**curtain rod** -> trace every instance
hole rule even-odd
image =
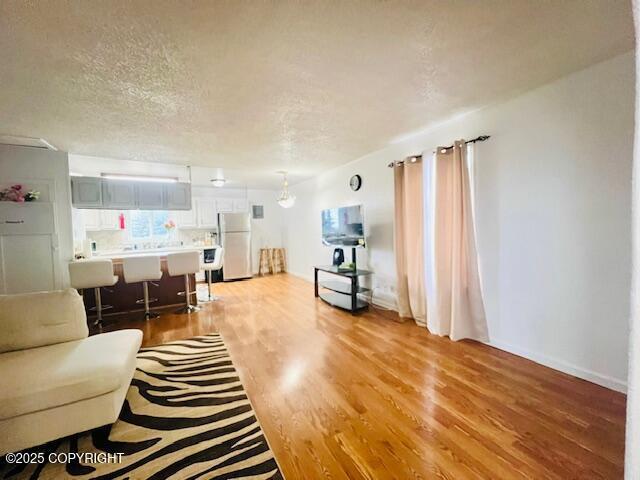
[[[414,162],[422,158],[422,155],[413,155],[401,160],[392,162],[388,164],[388,167],[392,167],[406,163],[405,161],[410,159]],[[466,141],[465,144],[480,142],[488,140],[491,137],[488,135],[481,135],[473,139]],[[455,147],[453,145],[445,147],[438,147],[442,150],[449,150]]]

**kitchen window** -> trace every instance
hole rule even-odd
[[[129,236],[132,241],[152,241],[167,240],[172,229],[165,228],[165,224],[171,221],[168,211],[158,211],[132,210],[129,215]]]

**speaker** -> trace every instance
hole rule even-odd
[[[343,249],[339,248],[335,248],[333,254],[333,264],[334,266],[338,266],[344,263],[345,260],[344,253]]]

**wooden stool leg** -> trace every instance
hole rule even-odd
[[[274,249],[273,256],[274,254],[274,273],[279,273],[281,264],[280,259],[280,254],[279,249]]]
[[[286,272],[287,271],[286,256],[285,249],[283,248],[280,249],[281,263],[281,270],[282,272]]]
[[[269,270],[271,274],[277,273],[275,271],[274,259],[273,254],[274,256],[274,249],[269,249],[268,255],[269,259]]]
[[[263,248],[260,251],[259,271],[259,275],[264,276],[271,268],[271,262],[269,258],[269,249]]]

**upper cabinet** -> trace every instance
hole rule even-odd
[[[234,199],[233,202],[233,212],[240,213],[245,213],[249,211],[249,203],[247,199]]]
[[[84,209],[80,210],[82,217],[84,229],[89,230],[101,230],[101,211],[97,209]]]
[[[191,185],[187,183],[175,183],[171,184],[166,184],[165,199],[166,209],[171,210],[189,210],[192,208],[191,191]]]
[[[197,228],[197,216],[195,208],[190,210],[185,210],[173,212],[175,221],[178,228]]]
[[[84,228],[89,231],[119,230],[119,216],[121,212],[117,210],[83,209],[81,212]]]
[[[135,182],[120,180],[103,180],[102,186],[103,208],[126,209],[136,209],[136,199]]]
[[[71,177],[72,193],[72,201],[74,206],[80,208],[99,208],[103,205],[102,192],[102,178],[86,177]]]
[[[152,210],[191,210],[191,185],[187,183],[161,183],[107,179],[99,177],[71,177],[73,207],[84,209],[91,209],[95,208],[117,210],[139,209]]]
[[[117,210],[100,210],[100,226],[102,230],[120,230],[120,221],[119,217],[121,212]]]
[[[215,199],[207,198],[199,198],[196,203],[197,209],[197,221],[198,227],[205,228],[217,228],[217,203]]]
[[[166,184],[148,182],[144,183],[141,182],[136,185],[137,199],[136,204],[137,208],[145,210],[158,210],[165,209],[165,192]]]
[[[220,198],[216,200],[216,205],[218,213],[230,213],[234,212],[234,200],[232,199]]]

